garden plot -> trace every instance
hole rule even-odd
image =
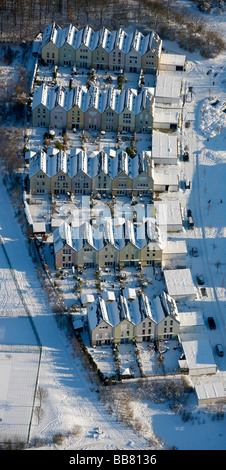
[[[127,344],[119,344],[118,346],[118,350],[120,362],[120,371],[122,375],[122,379],[124,375],[126,377],[130,376],[139,377],[140,377],[140,369],[138,365],[137,359],[135,354],[135,350],[133,344],[129,343]]]
[[[103,373],[104,377],[111,377],[115,375],[115,368],[112,350],[112,346],[100,346],[102,347],[90,348],[88,346],[88,349],[93,358],[94,361],[101,372]]]

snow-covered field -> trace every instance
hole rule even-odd
[[[126,402],[123,387],[115,387],[102,391],[80,354],[75,354],[64,330],[59,329],[38,278],[36,268],[29,253],[27,242],[14,216],[5,187],[0,183],[0,233],[4,239],[6,249],[24,300],[32,315],[43,347],[38,385],[49,392],[43,403],[43,415],[38,423],[37,414],[33,415],[29,440],[35,449],[34,439],[42,440],[42,449],[129,450],[166,449],[175,448],[182,450],[203,449],[226,450],[225,414],[218,413],[224,408],[217,405],[210,407],[199,407],[194,392],[182,396],[177,409],[173,399],[150,390],[153,377],[141,383],[125,384],[129,398],[130,408]],[[174,51],[187,54],[188,66],[184,78],[193,89],[192,99],[186,102],[183,112],[183,122],[190,121],[190,127],[182,127],[181,134],[183,145],[188,145],[191,161],[178,163],[181,180],[188,179],[192,182],[191,190],[180,189],[178,196],[185,214],[188,207],[193,211],[196,229],[189,231],[185,225],[182,232],[173,236],[187,241],[189,262],[194,281],[197,273],[204,273],[207,296],[203,297],[197,286],[198,298],[193,304],[179,305],[181,309],[196,307],[203,311],[205,320],[211,311],[216,320],[216,331],[206,331],[212,348],[217,342],[221,342],[226,350],[226,285],[226,210],[225,168],[226,150],[225,116],[223,104],[226,100],[226,85],[225,54],[209,60],[179,49],[177,44],[166,41],[163,45],[168,52]],[[2,250],[0,245],[0,337],[3,345],[37,346],[36,341]],[[7,380],[0,383],[0,406],[1,418],[11,402],[10,371],[6,366],[8,359],[0,352],[0,371]],[[213,376],[196,377],[193,384],[209,381],[223,382],[226,387],[226,356],[216,359],[219,371]],[[26,366],[28,373],[28,385],[33,378],[32,365],[37,372],[37,359],[29,361],[13,356],[15,367]],[[131,408],[134,412],[129,424],[139,423],[135,430],[121,418],[124,413],[131,414]],[[210,18],[217,24],[226,25],[226,13]],[[5,432],[4,419],[0,423],[0,440],[11,434]],[[199,248],[199,258],[194,258],[189,254],[193,245]],[[53,442],[53,436],[61,432],[65,439],[59,444]],[[150,364],[146,351],[142,351],[144,364],[147,359],[147,371]],[[103,363],[108,354],[107,350],[97,358]],[[25,428],[29,424],[30,416],[25,416]],[[176,195],[165,194],[161,196],[162,200]],[[127,364],[126,350],[121,352]],[[109,374],[113,365],[108,360]],[[24,432],[19,431],[19,438],[24,438]],[[26,401],[30,404],[31,393]],[[15,374],[14,388],[18,378]]]

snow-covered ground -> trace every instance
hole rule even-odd
[[[225,415],[218,414],[219,405],[208,407],[198,406],[195,393],[186,394],[181,397],[180,406],[162,393],[154,395],[152,384],[153,378],[137,384],[126,383],[131,409],[127,409],[121,388],[114,387],[103,393],[80,354],[75,354],[72,347],[63,330],[59,329],[37,275],[37,271],[30,254],[26,240],[14,216],[5,187],[0,183],[0,231],[23,298],[31,313],[43,347],[38,385],[49,392],[43,403],[43,415],[38,423],[37,414],[33,415],[30,437],[31,444],[37,438],[42,440],[42,449],[132,450],[174,448],[181,450],[201,449],[226,450]],[[187,72],[183,75],[189,86],[193,87],[192,97],[189,96],[183,111],[183,122],[190,121],[190,127],[182,127],[181,134],[183,145],[189,146],[190,162],[178,162],[181,180],[188,179],[192,182],[191,190],[180,189],[178,196],[185,214],[188,207],[192,210],[195,222],[195,230],[187,230],[186,216],[182,232],[173,236],[187,241],[189,265],[196,285],[196,274],[202,272],[205,278],[206,296],[202,296],[200,289],[197,285],[198,299],[187,305],[182,304],[177,307],[182,310],[195,307],[202,311],[205,319],[211,313],[215,318],[217,327],[215,331],[206,330],[213,350],[216,342],[221,342],[226,350],[226,290],[225,286],[226,272],[225,256],[226,252],[226,212],[225,165],[226,153],[225,116],[223,104],[226,100],[225,54],[213,59],[205,60],[197,54],[187,54],[174,43],[167,41],[163,45],[168,52],[174,51],[186,54],[188,59]],[[30,324],[27,320],[18,290],[13,279],[1,246],[0,247],[0,336],[3,345],[37,346]],[[6,358],[1,355],[0,370],[6,372],[7,382],[0,386],[0,408],[2,415],[10,401],[10,389],[5,384],[11,384]],[[209,381],[223,382],[226,386],[226,355],[222,358],[215,357],[219,371],[213,376],[201,376],[194,379],[193,384]],[[142,424],[137,432],[118,418],[123,406],[128,415],[133,408],[132,425],[136,419]],[[151,351],[145,349],[147,345],[142,345],[143,365],[150,374],[155,373],[156,364],[150,361]],[[114,364],[109,360],[108,349],[103,349],[104,355],[94,351],[100,363],[106,362],[110,374]],[[226,25],[226,14],[210,18],[215,24]],[[53,443],[53,435],[60,432],[65,436],[62,445]],[[190,253],[193,245],[199,248],[199,258],[193,258]],[[4,421],[0,421],[0,441],[6,434]],[[125,365],[130,365],[130,357],[126,355],[128,351],[121,351]],[[28,369],[28,383],[33,374],[25,356],[24,363]],[[175,194],[164,194],[161,199],[175,198]],[[14,364],[21,364],[19,356],[14,358]],[[26,420],[25,427],[29,424],[30,415]],[[151,285],[146,289],[151,292]]]

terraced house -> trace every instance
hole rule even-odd
[[[145,73],[156,73],[159,63],[162,47],[162,41],[156,33],[151,32],[145,36],[137,30],[129,34],[121,28],[116,31],[110,32],[104,27],[95,32],[89,25],[78,31],[72,24],[62,29],[56,23],[52,23],[43,31],[42,50],[42,58],[45,64],[77,66],[77,67],[116,70],[124,69],[129,72],[134,72],[138,73],[142,68]]]
[[[70,267],[73,266],[82,268],[84,267],[105,267],[119,265],[120,267],[129,266],[141,266],[161,264],[162,258],[162,245],[160,233],[153,221],[144,221],[139,231],[134,223],[125,218],[107,219],[103,218],[100,223],[93,223],[92,220],[82,221],[75,227],[64,222],[57,228],[53,232],[55,258],[55,263],[58,268]],[[67,235],[66,239],[70,240],[71,254],[71,264],[66,266],[64,256],[62,249],[64,244],[65,232]],[[58,242],[62,237],[62,243]]]
[[[170,338],[177,337],[180,331],[180,319],[175,301],[167,294],[164,291],[157,297],[152,302],[145,293],[137,294],[133,300],[129,301],[122,293],[117,298],[112,292],[111,300],[106,300],[105,292],[91,303],[87,308],[88,327],[91,345],[95,346],[107,344],[128,343],[134,340],[138,342],[144,341],[149,342],[158,339]],[[164,324],[163,330],[162,323]]]
[[[66,151],[60,151],[49,148],[46,152],[43,150],[36,152],[29,151],[29,168],[30,190],[31,194],[66,194],[67,192],[86,195],[107,194],[117,196],[128,195],[128,196],[141,194],[148,195],[152,195],[154,184],[154,168],[153,161],[144,151],[132,158],[124,151],[120,149],[116,151],[110,148],[108,153],[102,151],[98,151],[87,153],[79,148],[72,148]],[[42,187],[39,181],[42,179]]]
[[[67,128],[70,129],[77,129],[81,130],[84,129],[84,115],[86,108],[86,103],[87,97],[86,88],[84,87],[77,86],[70,91],[69,98],[69,103],[67,115]]]
[[[122,131],[151,133],[153,125],[154,107],[154,97],[148,89],[144,89],[139,93],[133,89],[123,90],[121,94],[119,90],[108,89],[106,92],[95,86],[91,86],[87,91],[86,87],[79,87],[69,90],[62,86],[56,86],[52,88],[45,84],[43,84],[34,91],[32,107],[32,125],[35,127],[49,127],[61,129],[72,128],[88,130]]]

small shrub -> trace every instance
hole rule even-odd
[[[65,438],[65,437],[62,433],[58,433],[53,436],[53,440],[54,444],[61,445],[62,445]]]

